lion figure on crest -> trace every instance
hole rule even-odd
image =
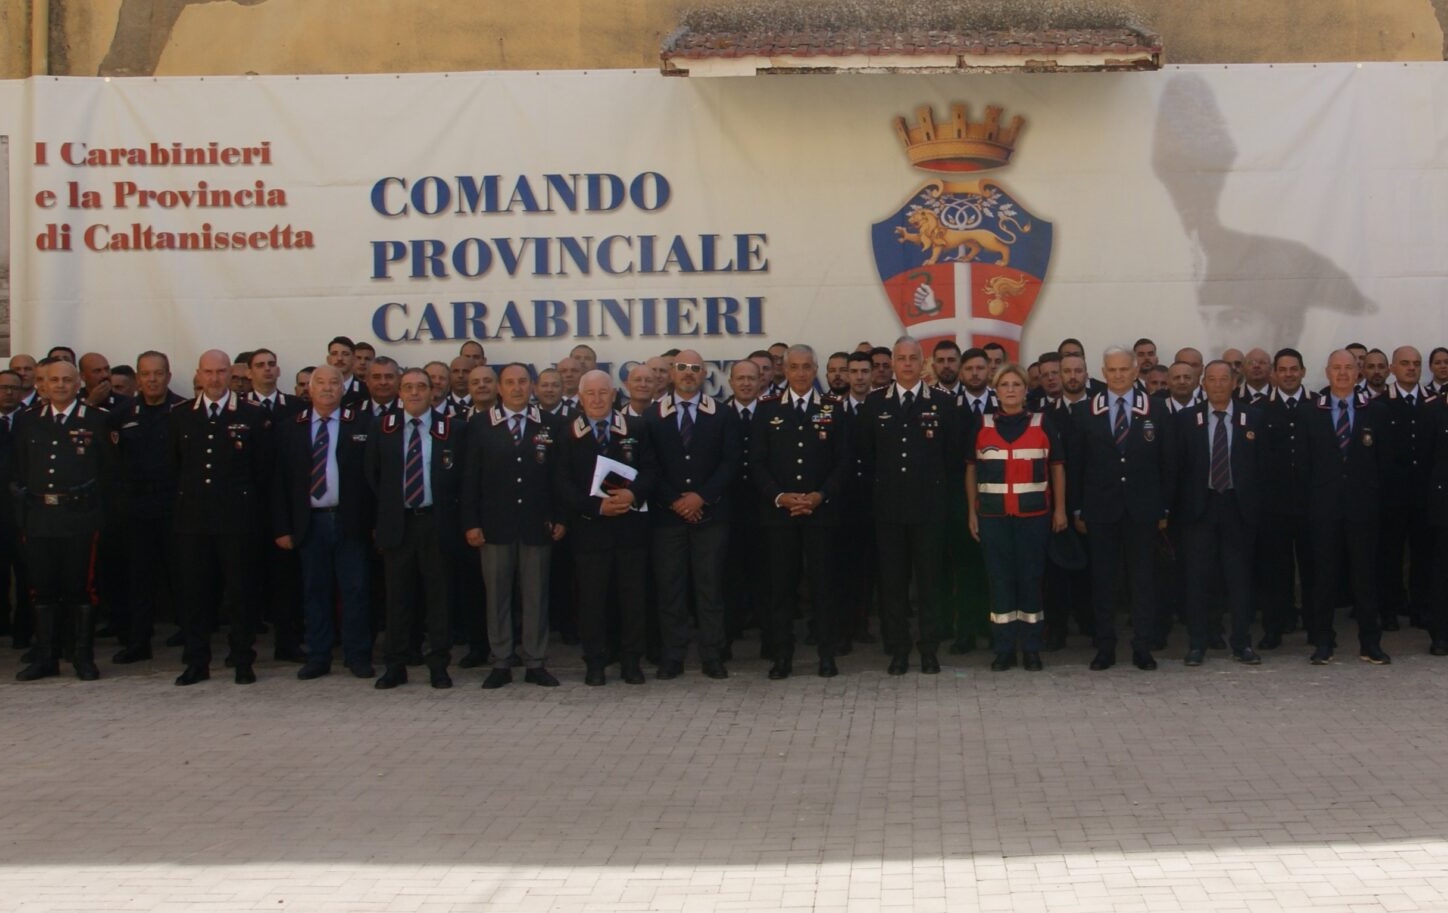
[[[916,233],[899,226],[894,230],[900,243],[915,243],[931,254],[924,264],[931,265],[937,264],[943,254],[956,249],[961,251],[960,260],[973,261],[984,251],[998,254],[1000,266],[1009,266],[1011,245],[1019,238],[1016,234],[1003,227],[1004,235],[985,229],[952,229],[945,226],[936,212],[927,208],[920,208],[910,213],[907,220]],[[1029,226],[1023,226],[1021,231],[1030,231]]]

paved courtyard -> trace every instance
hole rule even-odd
[[[1388,635],[1394,666],[1374,668],[1352,658],[1313,668],[1299,644],[1246,669],[1215,653],[1201,670],[1182,668],[1178,649],[1156,674],[1121,666],[1091,674],[1084,645],[1048,655],[1045,673],[989,673],[986,654],[947,658],[943,675],[890,678],[872,649],[842,659],[840,678],[767,682],[760,660],[734,662],[728,681],[707,681],[694,666],[677,682],[585,688],[576,649],[555,650],[561,689],[518,684],[485,694],[478,671],[455,671],[458,688],[439,693],[418,682],[386,694],[344,674],[298,683],[292,666],[261,663],[258,685],[238,688],[225,676],[191,688],[174,688],[175,660],[103,669],[102,681],[14,684],[15,652],[0,657],[0,910],[173,911],[812,911],[1388,911],[1448,909],[1448,661],[1428,656],[1422,631]]]

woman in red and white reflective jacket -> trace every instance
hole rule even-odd
[[[965,481],[970,533],[981,543],[989,584],[994,657],[991,669],[1002,672],[1015,666],[1019,650],[1026,670],[1038,671],[1042,668],[1043,580],[1051,532],[1066,528],[1064,453],[1060,435],[1045,414],[1026,412],[1027,374],[1019,365],[1007,364],[997,372],[994,383],[999,405],[997,413],[985,415],[971,437]]]

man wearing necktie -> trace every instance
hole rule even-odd
[[[94,658],[95,615],[93,570],[96,544],[109,491],[114,455],[107,414],[77,399],[80,378],[74,364],[48,358],[40,364],[40,383],[49,405],[23,416],[14,431],[14,479],[25,507],[23,531],[36,626],[35,659],[16,676],[21,682],[58,674],[63,630],[69,630],[73,640],[71,656],[77,677],[86,682],[100,677]]]
[[[1424,392],[1419,384],[1423,358],[1416,347],[1402,345],[1393,351],[1387,388],[1378,398],[1385,408],[1393,458],[1384,481],[1379,552],[1379,582],[1381,622],[1384,631],[1399,631],[1399,615],[1409,615],[1415,624],[1421,623],[1421,610],[1428,604],[1428,569],[1431,562],[1432,531],[1418,505],[1423,479],[1420,429]],[[1404,568],[1405,557],[1409,566],[1405,582]]]
[[[521,607],[521,633],[516,652],[525,669],[525,682],[546,687],[558,686],[558,681],[545,667],[548,642],[548,585],[552,543],[562,538],[567,528],[555,491],[554,479],[563,430],[557,421],[530,404],[532,380],[524,364],[506,364],[498,373],[499,403],[471,420],[467,429],[464,461],[466,466],[461,506],[462,524],[468,546],[480,549],[480,564],[486,592],[486,605],[478,608],[485,616],[492,669],[481,687],[491,690],[512,683],[511,660],[514,648],[514,592]]]
[[[14,646],[28,646],[33,624],[26,586],[20,536],[13,497],[8,484],[0,484],[0,635],[12,636]],[[21,377],[16,371],[0,371],[0,480],[8,481],[12,478],[15,423],[25,411],[20,403],[23,390]],[[15,600],[12,614],[11,589],[13,571]]]
[[[311,680],[330,673],[336,633],[334,607],[340,602],[342,648],[345,666],[358,678],[371,678],[375,673],[372,662],[373,637],[369,606],[368,555],[375,508],[373,496],[364,479],[364,455],[374,421],[365,408],[343,407],[344,385],[340,371],[327,364],[316,368],[309,383],[310,407],[278,427],[276,477],[272,490],[273,531],[278,548],[298,551],[301,565],[307,661],[298,672],[298,679]]]
[[[1422,406],[1421,447],[1420,457],[1423,469],[1424,491],[1419,509],[1434,535],[1431,568],[1424,603],[1423,622],[1431,637],[1429,651],[1432,656],[1448,656],[1448,389],[1432,397]]]
[[[1220,619],[1221,607],[1208,606],[1215,593],[1225,589],[1231,622],[1229,644],[1237,662],[1260,664],[1249,637],[1254,614],[1252,568],[1254,535],[1260,513],[1264,419],[1259,409],[1234,397],[1232,365],[1220,359],[1207,364],[1202,378],[1206,401],[1173,417],[1179,444],[1179,466],[1171,523],[1181,527],[1190,639],[1185,661],[1188,666],[1201,665]]]
[[[364,461],[366,479],[376,501],[375,543],[383,556],[386,586],[384,673],[374,685],[383,691],[408,682],[407,659],[413,648],[412,631],[421,624],[427,639],[426,661],[432,688],[450,688],[450,580],[443,547],[446,538],[461,538],[459,507],[462,475],[463,423],[457,416],[447,416],[432,407],[430,381],[425,371],[411,367],[400,376],[401,411],[384,416],[368,441]]]
[[[174,512],[179,574],[179,614],[185,639],[182,674],[176,679],[176,685],[192,685],[209,678],[210,634],[218,594],[217,577],[221,576],[220,604],[231,611],[230,646],[237,684],[254,683],[255,634],[260,598],[257,542],[264,528],[267,487],[273,468],[272,423],[260,408],[241,400],[230,392],[231,357],[216,349],[201,355],[196,374],[202,390],[194,400],[170,411],[170,436],[178,481]]]
[[[975,649],[977,638],[989,646],[991,630],[986,568],[981,545],[969,534],[964,482],[965,465],[963,460],[952,472],[946,492],[947,516],[941,539],[944,552],[941,577],[942,636],[952,639],[948,649],[952,655],[964,655]],[[959,390],[955,397],[960,419],[962,441],[973,442],[986,414],[995,414],[1000,402],[990,385],[993,379],[990,358],[984,348],[970,347],[960,355]],[[965,443],[965,451],[971,451],[970,443]]]
[[[1273,358],[1274,389],[1262,407],[1266,417],[1263,508],[1256,548],[1262,563],[1261,585],[1256,600],[1262,616],[1263,635],[1257,649],[1270,650],[1281,646],[1283,636],[1296,628],[1297,618],[1312,606],[1315,586],[1308,507],[1307,469],[1308,455],[1307,419],[1315,410],[1315,399],[1303,386],[1305,371],[1302,355],[1295,349],[1283,348]],[[1301,580],[1302,604],[1297,606],[1295,592],[1295,582]]]
[[[614,386],[604,371],[590,370],[579,380],[580,412],[570,420],[565,430],[556,481],[558,496],[567,514],[578,588],[578,623],[586,666],[585,685],[605,685],[605,669],[610,660],[609,630],[618,628],[621,674],[627,684],[644,684],[641,662],[646,646],[649,527],[647,514],[642,512],[657,473],[643,421],[614,410]],[[594,485],[602,460],[610,460],[636,472],[632,479],[620,474]],[[618,625],[611,624],[610,605],[617,605]]]
[[[1383,482],[1392,460],[1392,444],[1382,403],[1354,390],[1358,364],[1352,352],[1344,349],[1332,352],[1325,369],[1330,386],[1311,409],[1307,420],[1308,448],[1308,499],[1316,575],[1314,598],[1308,617],[1309,636],[1316,647],[1310,662],[1324,665],[1332,660],[1336,643],[1333,619],[1339,572],[1346,570],[1359,630],[1359,658],[1379,666],[1391,661],[1381,646],[1378,568],[1378,536]]]
[[[1117,643],[1115,607],[1128,586],[1131,600],[1132,646],[1133,664],[1146,672],[1157,668],[1152,654],[1157,596],[1154,556],[1160,532],[1165,529],[1176,470],[1175,428],[1164,404],[1135,389],[1136,359],[1131,350],[1114,346],[1107,349],[1102,360],[1107,389],[1073,406],[1067,497],[1079,533],[1087,536],[1090,556],[1096,654],[1089,666],[1094,671],[1104,671],[1115,664]]]
[[[732,508],[723,591],[726,604],[726,661],[732,657],[732,643],[741,637],[747,627],[757,627],[761,633],[761,651],[765,658],[771,658],[772,651],[767,620],[770,607],[768,557],[764,532],[759,521],[762,508],[747,459],[742,457],[740,467],[730,487],[729,497]],[[760,407],[760,366],[752,359],[740,359],[730,366],[729,383],[732,394],[724,403],[739,417],[741,454],[747,455],[755,425],[754,418]]]
[[[689,584],[698,618],[698,651],[705,676],[716,679],[728,677],[723,658],[726,636],[722,580],[731,516],[729,488],[741,461],[739,417],[702,390],[706,370],[699,352],[684,349],[675,355],[670,376],[674,388],[650,407],[644,418],[660,472],[650,503],[655,577],[657,582],[663,650],[657,677],[666,680],[680,676],[691,637]]]

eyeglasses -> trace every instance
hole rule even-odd
[[[690,364],[681,362],[673,364],[674,370],[681,372],[696,373],[702,373],[704,367],[699,364]]]

